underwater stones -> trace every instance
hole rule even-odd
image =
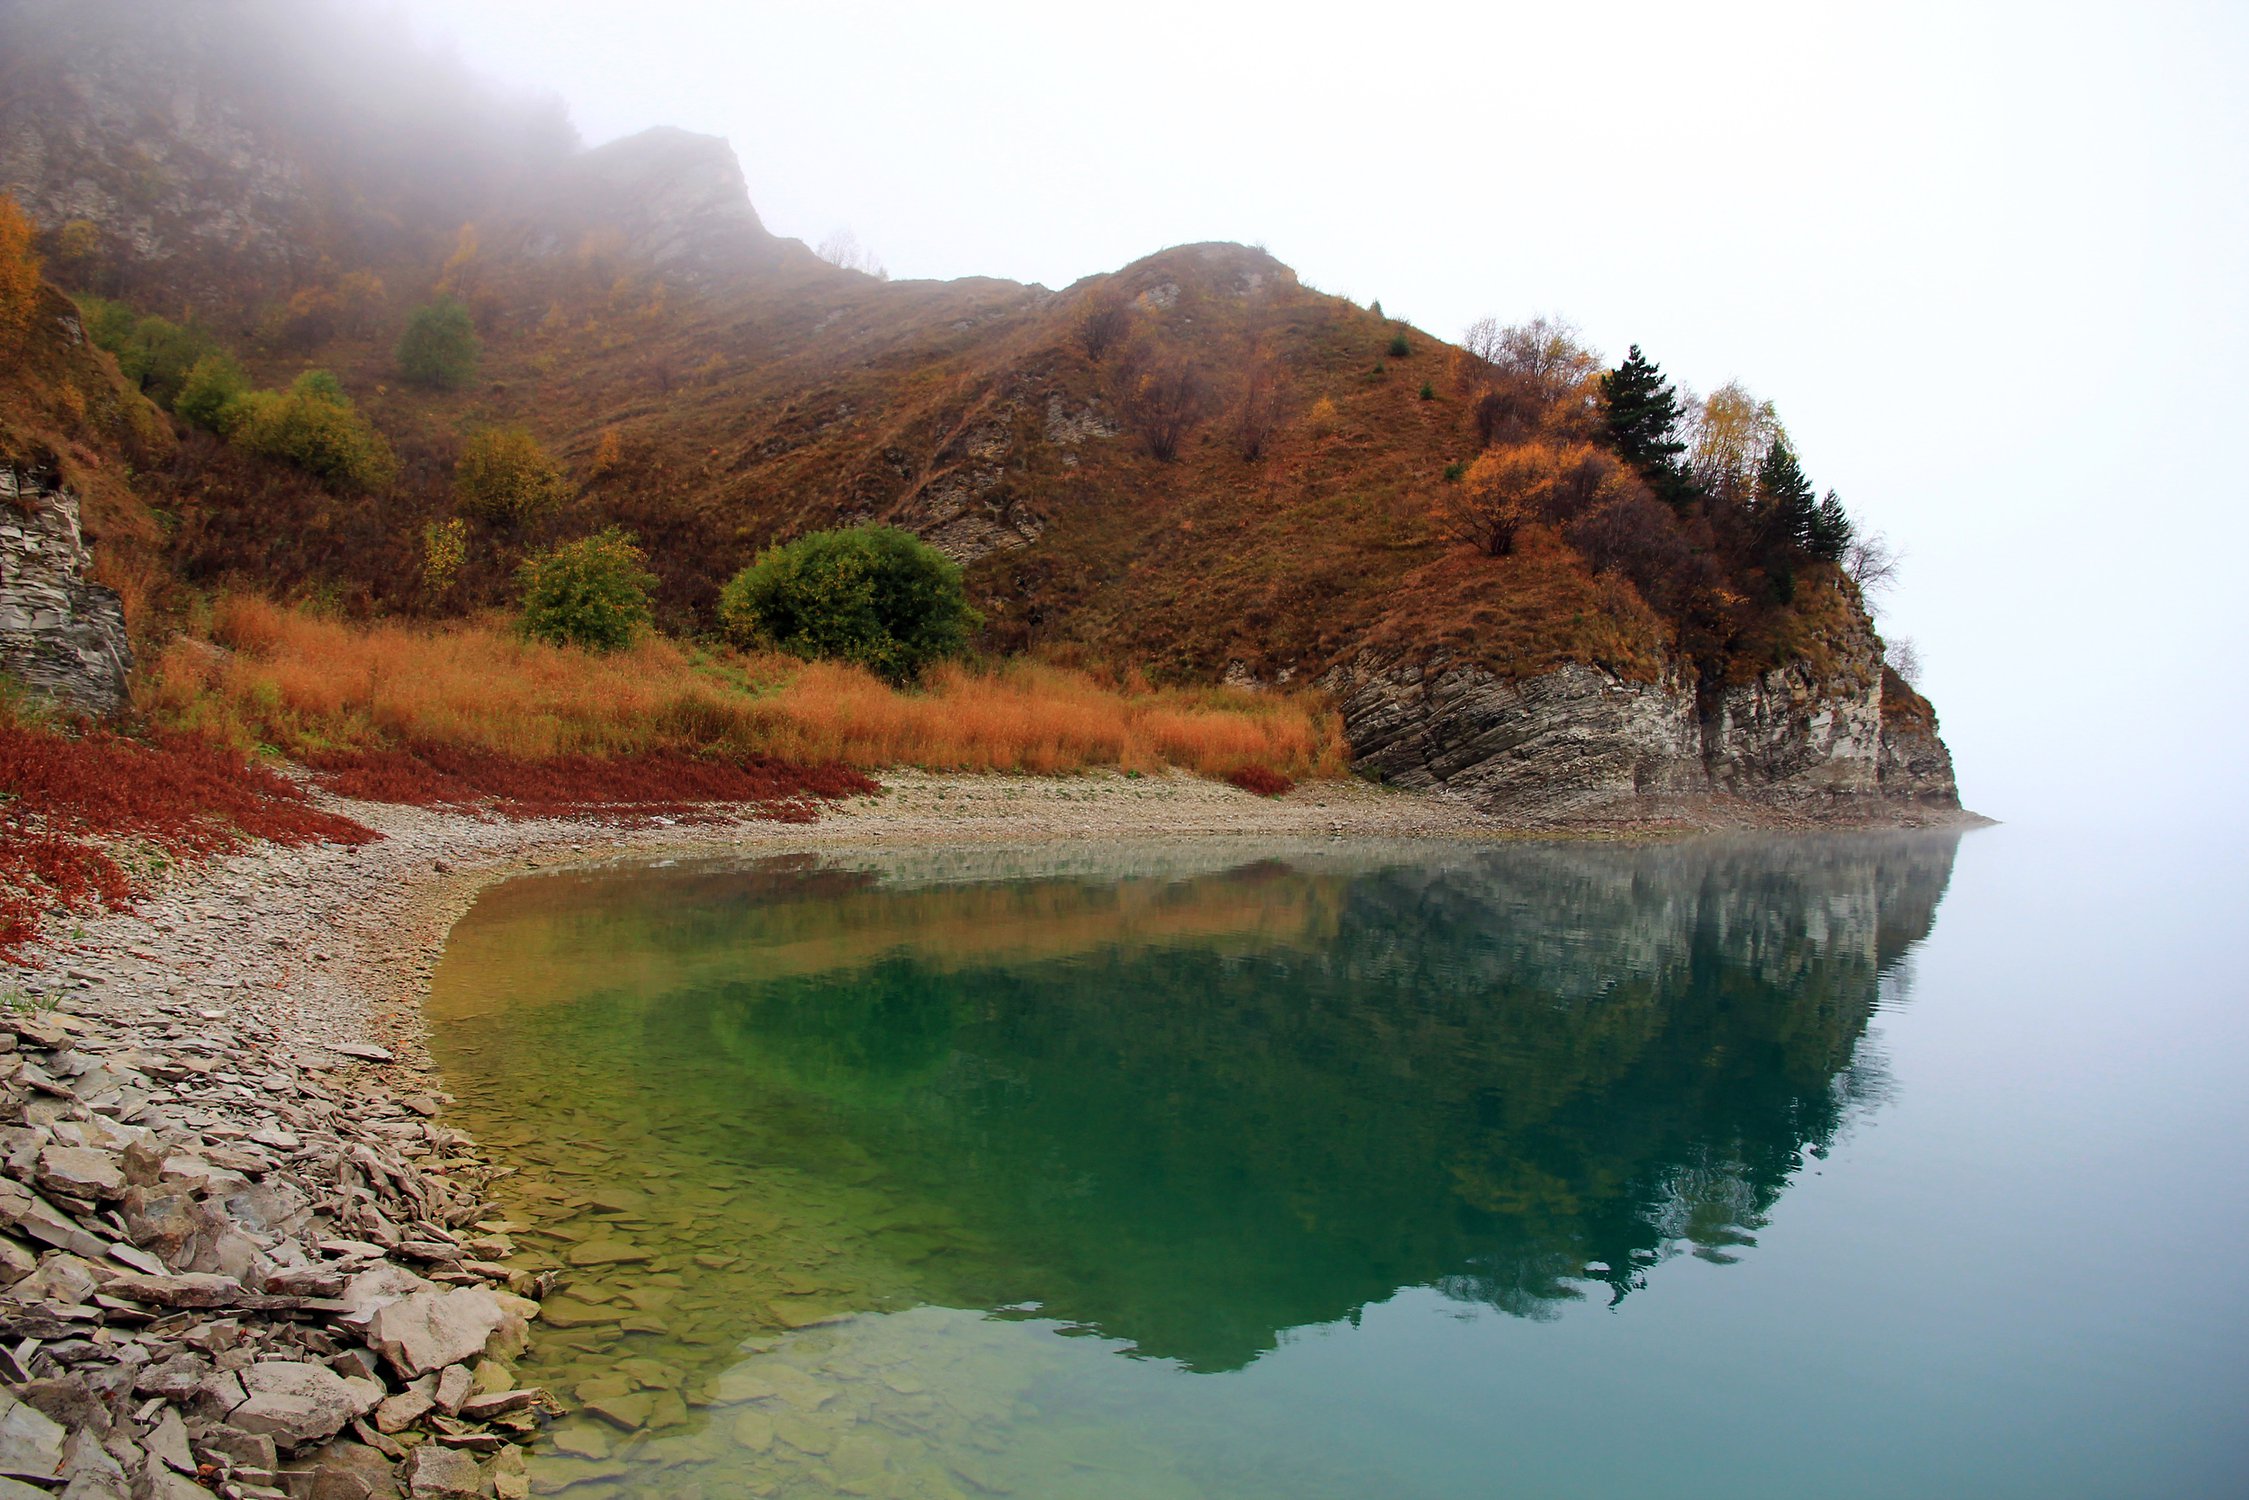
[[[591,1304],[572,1296],[564,1295],[549,1298],[540,1305],[540,1322],[550,1328],[567,1330],[615,1324],[620,1316],[616,1310]]]
[[[627,1241],[611,1237],[588,1241],[573,1247],[565,1257],[571,1265],[579,1267],[638,1264],[646,1263],[653,1258],[649,1252]]]
[[[750,1410],[739,1413],[733,1420],[730,1429],[736,1443],[749,1450],[760,1452],[770,1449],[775,1439],[775,1431],[772,1417],[764,1412]]]
[[[637,1431],[646,1426],[654,1409],[654,1397],[644,1393],[605,1395],[585,1403],[585,1412],[627,1432]]]

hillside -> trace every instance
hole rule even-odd
[[[101,569],[144,572],[125,593],[137,638],[156,643],[188,619],[197,590],[240,585],[365,617],[459,618],[511,601],[516,564],[535,548],[615,522],[636,534],[658,579],[658,624],[679,637],[711,632],[719,585],[769,544],[832,525],[879,521],[912,529],[966,565],[986,652],[1145,671],[1161,682],[1326,685],[1344,699],[1354,743],[1372,743],[1367,715],[1406,715],[1440,745],[1387,768],[1408,784],[1446,784],[1487,759],[1447,705],[1393,686],[1447,673],[1487,700],[1565,672],[1664,700],[1661,730],[1625,727],[1616,766],[1571,808],[1718,780],[1798,780],[1806,757],[1849,765],[1830,790],[1952,802],[1928,706],[1890,671],[1854,585],[1833,562],[1774,547],[1753,495],[1657,499],[1610,440],[1591,360],[1557,374],[1488,349],[1475,354],[1309,286],[1261,248],[1179,246],[1060,290],[995,280],[889,281],[835,266],[764,228],[726,143],[667,129],[581,150],[550,104],[507,99],[340,7],[240,0],[223,28],[191,9],[110,3],[15,5],[0,22],[0,183],[37,221],[47,271],[71,290],[186,329],[274,389],[309,369],[328,370],[397,456],[378,482],[325,481],[179,421],[134,473],[134,504],[87,508]],[[464,557],[447,575],[426,567],[431,529],[459,516],[451,478],[465,438],[490,426],[526,427],[568,470],[568,501],[525,523],[469,519]],[[414,311],[442,295],[467,307],[480,350],[472,379],[438,390],[402,381],[395,346]],[[1461,541],[1463,497],[1481,482],[1510,512],[1503,546]],[[1553,469],[1535,496],[1490,490],[1489,455]],[[1865,721],[1839,750],[1817,704],[1847,699]],[[163,527],[162,576],[138,563],[152,515]]]

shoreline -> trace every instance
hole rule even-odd
[[[482,819],[470,813],[319,799],[384,835],[362,846],[257,847],[185,868],[131,911],[64,922],[25,951],[37,968],[0,987],[1,1146],[0,1235],[0,1475],[91,1476],[83,1495],[155,1496],[409,1493],[514,1497],[528,1492],[520,1453],[552,1399],[513,1387],[506,1356],[526,1339],[545,1283],[509,1266],[509,1227],[481,1190],[500,1170],[469,1137],[449,1128],[422,1015],[429,980],[453,926],[487,886],[531,870],[625,858],[1172,838],[1638,841],[1716,831],[1677,823],[1526,829],[1445,799],[1348,781],[1309,784],[1273,800],[1183,774],[1048,776],[889,773],[883,793],[826,806],[814,823]],[[1894,820],[1893,826],[1987,822],[1962,814]],[[434,1328],[459,1335],[447,1349],[410,1347]],[[1807,819],[1773,831],[1820,831]]]

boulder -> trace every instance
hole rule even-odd
[[[355,1416],[355,1395],[340,1376],[326,1366],[296,1361],[264,1361],[239,1372],[246,1399],[227,1416],[228,1423],[247,1432],[270,1434],[282,1448],[293,1448],[331,1438]]]
[[[400,1476],[413,1500],[478,1500],[491,1494],[489,1482],[475,1459],[466,1453],[432,1444],[426,1444],[415,1449],[400,1468]]]
[[[64,1428],[37,1409],[16,1399],[13,1395],[0,1390],[0,1474],[36,1480],[52,1480],[59,1472],[65,1435]]]
[[[104,1290],[112,1296],[163,1308],[213,1308],[235,1305],[242,1297],[246,1288],[234,1278],[216,1273],[190,1273],[159,1276],[129,1274],[113,1277]]]
[[[497,1335],[512,1322],[520,1323],[491,1292],[476,1287],[418,1292],[380,1307],[367,1322],[368,1341],[406,1381],[478,1356]]]
[[[310,1462],[293,1467],[282,1476],[294,1500],[398,1500],[401,1494],[391,1460],[377,1449],[362,1443],[341,1440],[318,1451]]]

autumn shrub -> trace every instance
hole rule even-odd
[[[0,351],[13,350],[27,333],[37,301],[41,279],[39,262],[33,248],[33,225],[11,196],[0,195]]]
[[[114,356],[123,375],[157,403],[168,406],[175,402],[197,362],[219,350],[215,337],[193,323],[179,324],[157,315],[143,316],[124,304],[90,296],[80,299],[81,321],[90,341]]]
[[[526,559],[519,572],[523,631],[533,639],[596,651],[615,651],[628,645],[649,620],[649,595],[657,580],[644,566],[644,555],[628,533],[613,527]]]
[[[964,652],[982,617],[968,603],[958,565],[908,532],[885,526],[812,533],[764,552],[723,587],[718,611],[725,631],[738,645],[771,647],[805,659],[833,659],[861,666],[892,682],[912,681],[929,663]]]
[[[1293,790],[1295,784],[1292,779],[1266,766],[1253,764],[1238,768],[1225,778],[1230,784],[1258,796],[1279,796]]]
[[[469,437],[455,466],[454,493],[463,509],[494,524],[513,525],[528,521],[557,507],[569,496],[568,478],[531,433],[519,426],[482,429]]]
[[[466,523],[457,517],[427,524],[424,531],[424,583],[433,594],[444,594],[450,590],[467,558],[469,529]]]
[[[242,404],[251,391],[249,379],[238,363],[222,350],[203,355],[188,371],[173,402],[173,412],[191,423],[222,434],[229,432],[241,415]]]
[[[388,442],[361,415],[328,372],[307,371],[285,391],[253,391],[237,402],[229,430],[230,439],[249,451],[295,465],[328,482],[366,489],[385,488],[396,476],[396,461]]]
[[[446,295],[413,311],[394,351],[401,374],[411,383],[437,389],[455,389],[473,379],[480,351],[469,310],[453,296]]]

